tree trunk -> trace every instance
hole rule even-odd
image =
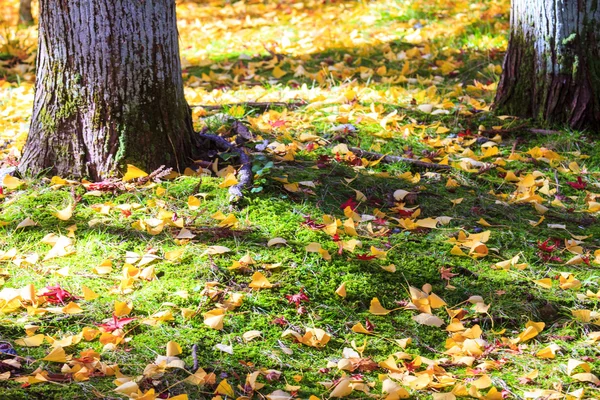
[[[23,24],[30,25],[33,23],[33,18],[31,8],[31,1],[33,0],[20,0],[19,15],[19,22]]]
[[[596,130],[600,130],[600,0],[513,0],[511,11],[511,36],[494,105],[498,112],[555,123],[565,123],[576,129],[587,127]]]
[[[149,172],[162,164],[182,170],[198,150],[198,140],[193,130],[190,111],[184,97],[180,64],[174,0],[40,0],[40,7],[36,89],[31,127],[20,166],[20,171],[32,174],[47,172],[62,176],[87,177],[97,180],[112,175],[126,164],[133,164]]]

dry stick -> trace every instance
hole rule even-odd
[[[510,128],[496,130],[492,129],[493,130],[483,130],[478,132],[482,135],[500,134],[500,135],[504,134],[513,133],[519,131],[524,131],[535,134],[546,135],[558,134],[562,133],[559,131],[531,128],[527,128],[525,124]]]
[[[380,160],[385,163],[390,163],[401,162],[414,165],[418,167],[424,168],[441,169],[450,169],[450,166],[446,165],[431,163],[404,157],[390,155],[386,155],[379,153],[366,151],[359,148],[354,147],[350,147],[349,150],[356,155],[361,158],[365,158],[369,160]]]
[[[197,351],[198,345],[196,344],[195,343],[192,347],[192,354],[193,362],[192,373],[196,373],[194,372],[198,370],[199,363],[198,362]]]
[[[200,137],[215,143],[216,146],[222,150],[229,151],[236,153],[239,157],[242,165],[238,173],[238,184],[229,187],[230,201],[236,201],[244,196],[243,195],[242,191],[251,187],[253,176],[251,159],[242,149],[232,144],[222,137],[216,135],[203,133],[199,133]]]
[[[272,107],[281,107],[291,109],[295,109],[308,104],[304,101],[299,101],[297,102],[250,102],[232,103],[217,105],[190,105],[191,108],[197,107],[201,107],[209,111],[217,111],[225,108],[237,106],[244,106],[254,108],[264,109],[268,109]]]

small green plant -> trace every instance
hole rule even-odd
[[[262,191],[267,181],[267,177],[270,173],[274,165],[272,161],[268,161],[266,157],[261,155],[255,158],[254,163],[252,170],[254,173],[254,186],[251,190],[252,193],[258,193]]]

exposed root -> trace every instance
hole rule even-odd
[[[0,168],[0,185],[6,175],[11,175],[16,172],[16,167],[8,167],[6,168]]]
[[[219,136],[205,133],[207,131],[204,131],[200,133],[199,132],[200,138],[210,141],[216,145],[216,147],[223,151],[230,151],[237,154],[240,157],[241,167],[238,172],[238,184],[229,187],[230,201],[232,202],[236,202],[243,198],[243,190],[248,189],[252,186],[253,175],[252,170],[252,163],[250,157],[239,147],[231,143],[225,139]]]
[[[307,104],[305,101],[297,101],[295,102],[249,102],[235,103],[216,105],[189,105],[193,108],[200,107],[206,110],[211,111],[216,111],[231,107],[238,106],[243,106],[253,108],[257,108],[263,110],[267,110],[273,107],[279,107],[286,108],[292,110],[296,109],[303,106]]]
[[[366,151],[359,148],[353,147],[349,147],[349,150],[357,156],[361,158],[365,158],[369,160],[380,160],[385,163],[390,163],[401,162],[413,165],[420,168],[441,169],[447,170],[450,169],[450,165],[445,165],[426,162],[409,158],[397,156],[390,155],[386,155],[379,153]]]

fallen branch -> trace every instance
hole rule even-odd
[[[198,370],[199,364],[198,360],[197,351],[198,345],[196,344],[195,343],[192,347],[192,355],[193,361],[192,372],[194,373]]]
[[[521,125],[511,128],[502,129],[494,130],[495,129],[487,130],[483,130],[479,131],[479,135],[485,135],[508,134],[517,132],[522,131],[531,133],[535,134],[544,135],[561,134],[561,131],[549,130],[543,129],[529,128],[525,125]]]
[[[349,147],[349,150],[357,156],[361,158],[365,158],[369,160],[380,160],[385,163],[392,163],[401,162],[414,165],[415,166],[423,168],[440,169],[450,169],[450,165],[445,165],[426,162],[409,158],[397,156],[390,155],[386,155],[379,153],[366,151],[359,148],[353,147]]]
[[[244,196],[242,192],[245,189],[249,189],[252,185],[253,174],[252,171],[252,163],[250,157],[240,148],[232,144],[222,137],[216,135],[203,133],[207,131],[205,130],[199,134],[200,138],[213,142],[218,148],[224,151],[230,151],[237,154],[240,157],[241,167],[238,172],[238,184],[229,187],[230,199],[231,203],[237,201]]]
[[[250,102],[232,103],[217,105],[190,105],[190,107],[195,108],[200,107],[206,110],[211,111],[216,111],[221,110],[224,108],[228,108],[238,106],[242,106],[252,108],[257,108],[265,110],[269,109],[273,107],[279,107],[286,108],[291,110],[296,109],[303,106],[307,104],[305,101],[298,101],[294,102]]]

